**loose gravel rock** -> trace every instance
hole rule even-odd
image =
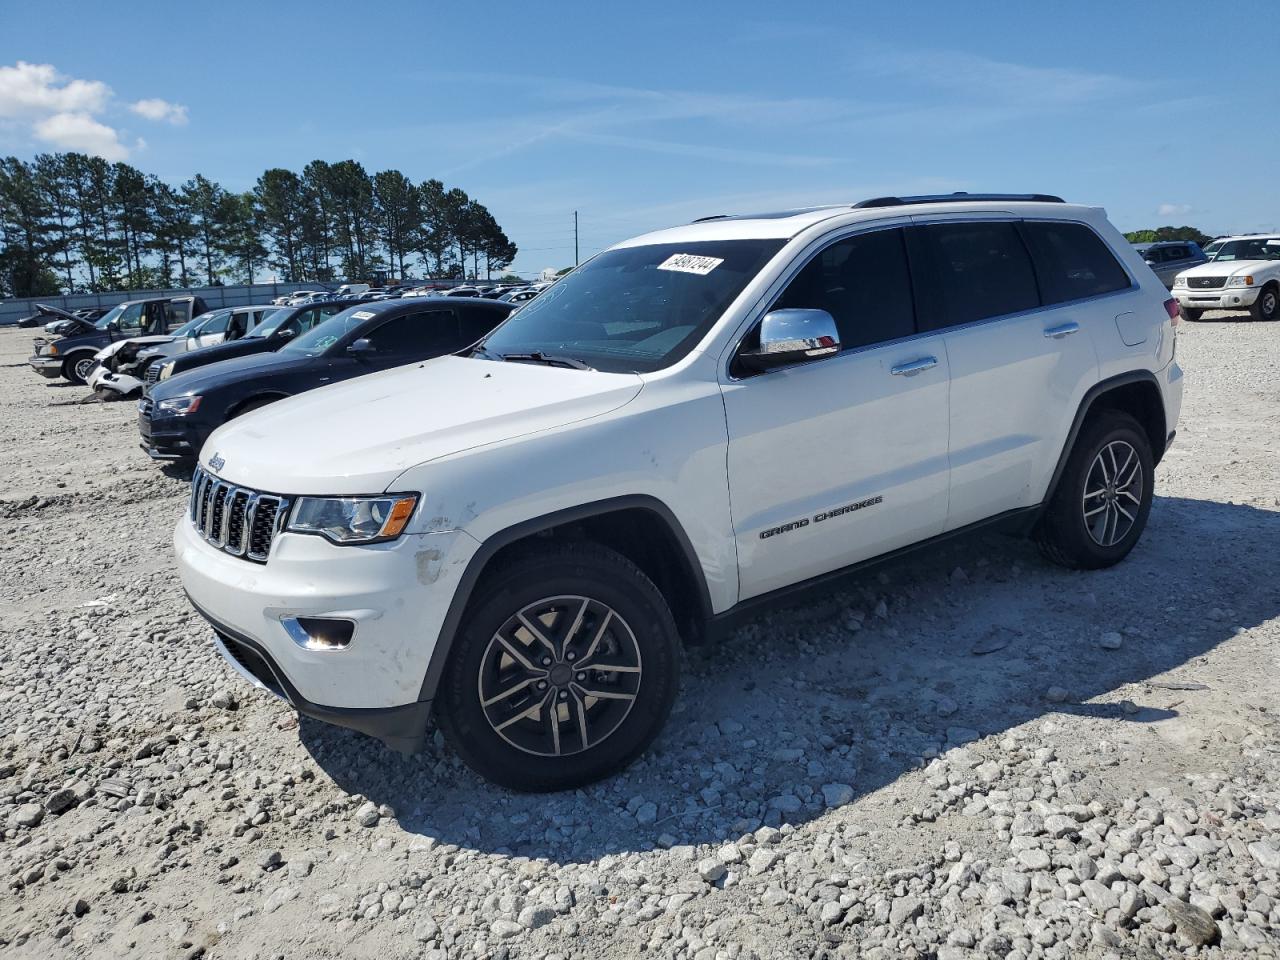
[[[423,753],[407,759],[359,735],[314,723],[239,680],[215,655],[207,628],[187,605],[174,574],[169,536],[185,504],[187,476],[152,464],[138,451],[132,403],[75,403],[86,391],[38,379],[25,366],[29,332],[0,329],[0,878],[0,955],[11,958],[114,957],[586,958],[673,957],[700,959],[831,957],[1037,960],[1280,957],[1280,576],[1280,328],[1236,321],[1182,324],[1178,350],[1188,389],[1177,442],[1161,464],[1149,529],[1130,559],[1111,570],[1071,574],[1043,563],[1029,543],[997,537],[967,539],[864,574],[817,601],[760,617],[715,648],[687,654],[681,698],[654,750],[622,775],[576,792],[545,797],[513,794],[476,779],[435,736]]]

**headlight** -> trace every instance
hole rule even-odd
[[[1234,287],[1244,287],[1253,285],[1254,277],[1250,275],[1234,276],[1228,278],[1227,286]]]
[[[161,400],[156,405],[157,412],[180,416],[194,413],[199,407],[202,397],[197,395],[195,396],[185,396]]]
[[[1187,281],[1185,277],[1181,275],[1179,275],[1174,278],[1173,286],[1178,287],[1183,287],[1187,286]]]
[[[416,505],[417,495],[404,495],[362,496],[331,498],[300,497],[297,501],[287,526],[289,531],[322,535],[335,544],[362,544],[382,542],[396,539],[403,532]]]
[[[40,351],[42,355],[51,356],[58,356],[58,349],[56,345],[52,344],[47,344]]]
[[[173,361],[166,363],[161,367],[159,377],[160,380],[165,380],[172,376],[175,364]]]

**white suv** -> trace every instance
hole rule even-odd
[[[365,731],[404,751],[420,746],[433,716],[460,755],[486,778],[520,789],[562,789],[610,774],[641,754],[663,725],[678,690],[679,643],[706,641],[752,610],[886,556],[989,524],[1033,534],[1056,563],[1094,569],[1119,562],[1139,540],[1152,502],[1153,470],[1174,436],[1183,378],[1175,359],[1176,303],[1100,209],[1065,204],[1055,197],[956,194],[703,220],[629,240],[599,254],[527,305],[471,350],[322,388],[230,421],[206,443],[174,544],[187,594],[215,629],[217,647],[245,678],[287,699],[302,713]]]
[[[1205,310],[1248,310],[1254,320],[1274,321],[1280,318],[1280,234],[1256,234],[1216,240],[1204,250],[1210,261],[1182,272],[1175,277],[1172,289],[1186,320],[1198,320]]]

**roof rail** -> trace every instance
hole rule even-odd
[[[721,219],[726,219],[729,215],[720,214],[707,216],[694,219],[691,223],[695,223],[706,222]]]
[[[950,194],[926,195],[899,197],[888,196],[864,200],[853,205],[854,209],[885,207],[933,203],[984,201],[1012,201],[1062,203],[1066,202],[1060,196],[1039,193],[1021,194],[979,193],[955,192]]]

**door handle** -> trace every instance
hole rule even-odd
[[[1045,329],[1043,334],[1047,338],[1060,339],[1072,334],[1078,332],[1080,328],[1078,323],[1074,321],[1070,321],[1059,325]]]
[[[938,361],[936,357],[931,356],[927,356],[893,366],[890,371],[892,375],[911,376],[937,365]]]

